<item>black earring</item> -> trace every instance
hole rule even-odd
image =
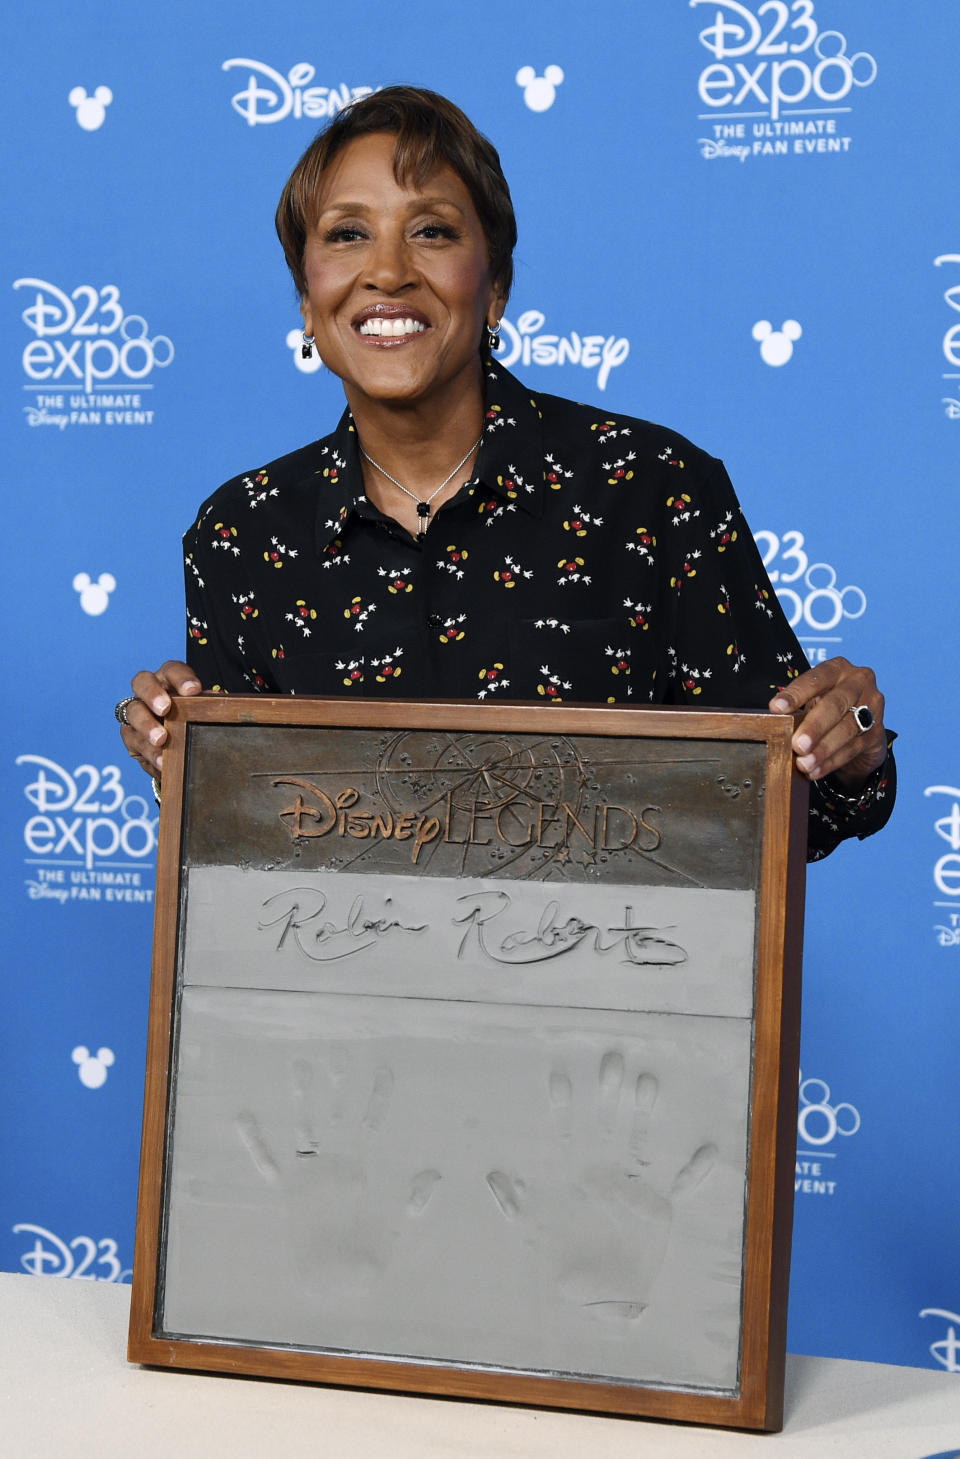
[[[308,336],[304,330],[302,334],[301,357],[304,359],[311,359],[313,353],[314,337]]]
[[[502,325],[500,320],[498,320],[495,327],[487,324],[487,339],[488,347],[491,352],[499,349],[501,341],[499,337]]]

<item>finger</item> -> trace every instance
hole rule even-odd
[[[121,728],[121,735],[128,753],[138,760],[143,767],[148,769],[152,775],[159,775],[162,763],[161,751],[168,738],[166,727],[141,700],[134,700],[125,707],[126,724]]]
[[[792,747],[799,756],[805,756],[812,752],[821,760],[824,753],[830,753],[847,740],[861,740],[865,732],[878,741],[883,737],[884,698],[877,690],[872,670],[867,669],[855,670],[840,681],[836,687],[821,697],[809,711],[793,736]],[[874,723],[870,731],[862,732],[856,719],[850,712],[854,706],[866,706],[872,714]],[[842,733],[836,733],[842,725]],[[825,742],[832,736],[830,743]]]
[[[810,749],[806,749],[807,737],[802,735],[795,736],[794,748],[797,755],[797,768],[811,779],[819,779],[837,765],[845,763],[854,758],[860,750],[859,741],[861,737],[852,716],[846,714],[841,721],[815,741]],[[798,748],[796,740],[802,741]]]
[[[162,720],[140,699],[134,699],[125,707],[125,728],[132,730],[134,734],[154,745],[164,744],[167,738],[167,731]]]
[[[803,672],[780,689],[777,695],[768,703],[772,713],[790,713],[809,705],[811,701],[833,689],[846,675],[859,672],[843,656],[837,656]]]
[[[169,689],[177,695],[194,694],[201,692],[202,686],[196,673],[185,661],[171,660],[164,663],[158,671],[158,676]]]
[[[196,673],[186,664],[180,661],[167,661],[157,672],[141,671],[134,675],[131,686],[136,697],[150,708],[156,716],[161,717],[169,711],[172,694],[185,695],[200,693],[202,687]]]
[[[837,657],[806,671],[781,690],[768,706],[775,713],[805,711],[803,720],[794,737],[794,749],[800,754],[807,753],[838,724],[854,705],[865,704],[872,710],[875,719],[882,719],[883,700],[877,689],[873,672],[870,668],[852,666],[845,658]]]
[[[887,746],[885,734],[877,740],[871,730],[869,737],[861,734],[847,741],[835,751],[817,759],[816,770],[809,774],[809,778],[816,779],[839,773],[849,784],[849,792],[855,792],[884,762],[887,755]]]
[[[148,736],[137,730],[131,725],[121,727],[121,736],[127,752],[150,774],[159,776],[162,770],[162,749],[157,745],[153,744]],[[166,732],[160,724],[156,727],[166,739]]]
[[[854,716],[848,710],[839,722],[807,748],[805,735],[798,733],[794,738],[794,746],[798,752],[797,768],[812,779],[818,779],[825,775],[843,771],[853,782],[864,780],[883,763],[887,752],[887,737],[883,725],[884,698],[878,691],[856,702],[868,704],[874,714],[874,725],[868,732],[861,731]]]

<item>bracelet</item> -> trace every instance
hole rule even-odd
[[[854,794],[850,794],[837,788],[832,776],[826,776],[820,784],[827,800],[835,805],[837,809],[850,810],[864,810],[874,799],[887,777],[891,750],[895,734],[889,734],[885,759],[867,779],[862,787]]]

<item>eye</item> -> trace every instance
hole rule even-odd
[[[456,241],[460,236],[459,232],[449,224],[437,222],[431,222],[420,225],[416,231],[416,236],[431,241],[441,240],[446,241]]]
[[[324,243],[352,243],[366,236],[357,225],[340,224],[326,232],[324,236]]]

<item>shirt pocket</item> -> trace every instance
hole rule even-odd
[[[644,638],[621,619],[600,618],[564,624],[553,620],[514,620],[508,631],[512,698],[557,702],[615,703],[648,702],[651,677],[647,653],[641,652],[638,662],[638,649],[645,650]]]

